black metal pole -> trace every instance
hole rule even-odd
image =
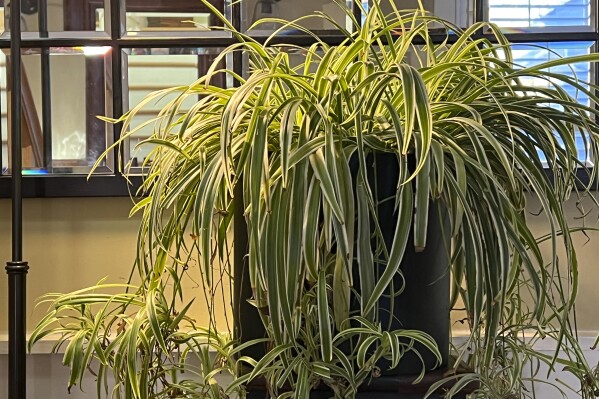
[[[52,147],[53,149],[52,137],[51,93],[50,66],[50,51],[49,47],[41,47],[41,63],[42,119],[43,151],[44,155],[43,166],[48,172],[52,172]],[[47,0],[38,0],[39,4],[38,11],[38,18],[40,38],[49,38],[48,25]]]
[[[10,399],[26,399],[26,325],[25,321],[26,307],[26,277],[29,267],[27,262],[23,261],[22,194],[22,151],[21,128],[21,24],[20,16],[21,0],[12,0],[10,5],[11,65],[11,88],[12,92],[11,101],[11,165],[12,229],[12,261],[7,262],[6,270],[8,275],[9,307],[9,379],[8,387]]]

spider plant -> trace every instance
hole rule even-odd
[[[463,30],[420,9],[400,11],[389,1],[392,12],[384,15],[380,1],[374,1],[362,24],[347,11],[355,29],[350,32],[326,15],[310,16],[335,23],[345,39],[333,47],[313,35],[314,43],[308,49],[273,41],[278,31],[262,44],[234,29],[223,16],[222,21],[238,42],[223,51],[204,77],[186,86],[153,93],[116,122],[124,123],[120,145],[141,128],[152,123],[155,131],[145,143],[155,145],[145,164],[147,173],[134,212],[142,212],[135,275],[142,283],[119,294],[103,293],[113,288],[104,284],[71,294],[50,296],[51,311],[32,336],[32,344],[48,333],[60,333],[68,344],[65,362],[72,368],[72,386],[94,358],[103,375],[111,368],[116,378],[115,392],[130,397],[172,397],[173,390],[185,397],[219,396],[235,392],[259,376],[267,381],[272,396],[305,398],[317,384],[328,385],[336,397],[353,397],[361,385],[379,374],[377,361],[386,357],[394,367],[418,344],[440,358],[439,348],[425,331],[389,330],[380,321],[379,301],[383,296],[401,295],[402,287],[391,284],[408,246],[425,249],[430,203],[441,203],[447,211],[451,241],[452,305],[464,308],[470,333],[464,345],[456,348],[455,368],[464,363],[472,373],[447,378],[459,380],[449,394],[475,380],[480,384],[476,397],[501,398],[532,396],[540,364],[562,368],[579,378],[582,395],[589,398],[599,387],[595,371],[587,362],[577,341],[573,314],[578,285],[578,261],[563,203],[570,198],[583,195],[588,190],[576,176],[581,169],[594,180],[596,172],[579,159],[574,136],[582,137],[591,160],[598,155],[597,97],[591,84],[548,69],[599,60],[596,54],[556,59],[527,68],[514,64],[508,40],[493,24],[479,23]],[[235,208],[244,212],[249,246],[246,258],[254,297],[248,298],[259,310],[267,335],[261,342],[222,342],[214,322],[196,339],[198,329],[188,315],[180,280],[194,277],[210,288],[222,283],[222,275],[231,275],[229,238]],[[368,177],[370,155],[380,153],[393,154],[400,174],[393,182],[396,225],[392,245],[386,245],[381,234],[376,192]],[[201,390],[179,382],[178,372],[188,367],[171,354],[178,346],[206,361],[196,371],[207,382],[222,368],[233,373],[245,369],[225,390]],[[535,237],[527,225],[526,204],[537,200],[549,227],[548,236]],[[175,94],[152,122],[132,127],[133,118],[150,104]],[[248,76],[240,76],[220,65],[232,53],[243,53],[249,61]],[[246,346],[267,342],[268,352],[258,360],[239,355]],[[556,353],[551,357],[532,349],[535,341],[546,338],[556,340]],[[580,104],[562,87],[566,83],[590,98],[591,106]],[[428,28],[440,26],[455,35],[440,42],[432,39]],[[226,89],[210,84],[221,73],[236,83]],[[210,364],[204,349],[212,346],[225,365]],[[300,21],[276,21],[286,28],[302,29]],[[552,248],[548,257],[539,249],[544,241]],[[482,30],[491,32],[492,40],[477,35]],[[350,170],[350,159],[356,160],[357,171]],[[185,108],[190,98],[197,99],[192,107]]]

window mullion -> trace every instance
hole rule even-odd
[[[242,9],[240,1],[233,1],[231,14],[232,18],[232,23],[235,29],[241,31],[242,27]],[[232,70],[239,76],[243,76],[243,58],[242,54],[238,51],[233,53],[232,60]],[[234,85],[238,85],[240,83],[234,80]]]
[[[43,166],[49,174],[52,172],[53,162],[52,124],[51,101],[51,84],[50,61],[50,48],[46,44],[40,47],[41,53],[41,79],[42,111],[42,124],[43,150],[44,157],[43,162]],[[39,0],[38,18],[40,39],[46,39],[49,37],[48,24],[47,0]]]
[[[112,116],[117,118],[123,115],[123,61],[121,43],[123,33],[122,29],[124,12],[123,11],[123,0],[110,0],[110,32],[113,43],[111,47],[112,56],[111,58],[112,66],[111,64],[112,103]],[[115,141],[120,138],[122,128],[122,124],[113,124],[113,140]],[[114,167],[118,169],[125,165],[117,165],[116,162],[126,162],[126,157],[117,156],[115,148],[115,156],[113,157]]]
[[[475,13],[474,14],[474,21],[475,23],[479,22],[483,22],[485,19],[485,8],[487,5],[485,1],[486,0],[474,0]]]

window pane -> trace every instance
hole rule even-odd
[[[532,27],[589,27],[593,24],[591,10],[591,0],[488,0],[489,4],[488,13],[489,21],[497,24],[503,27],[519,27],[523,28]]]
[[[351,29],[350,21],[346,14],[346,10],[352,10],[352,1],[345,1],[345,7],[341,6],[336,2],[332,0],[304,0],[300,1],[280,0],[245,0],[241,2],[242,10],[243,28],[247,30],[257,21],[264,18],[281,18],[290,21],[319,12],[324,13],[333,18],[336,23],[348,29]],[[331,30],[335,30],[337,26],[319,17],[309,18],[296,22],[301,26],[314,31]],[[252,33],[257,35],[270,33],[281,26],[280,24],[271,22],[264,22],[252,29]]]
[[[515,63],[525,67],[533,66],[543,62],[559,58],[587,54],[591,52],[593,44],[590,42],[569,42],[557,43],[552,43],[517,44],[512,46],[514,59]],[[591,81],[592,68],[590,62],[583,62],[568,66],[553,67],[548,70],[551,72],[560,73],[587,82]],[[576,99],[581,103],[585,105],[590,105],[590,101],[588,95],[577,90],[572,85],[560,83],[560,86],[564,88],[570,96]],[[583,161],[590,162],[582,137],[577,135],[576,140],[579,159]],[[550,87],[551,83],[545,80],[539,79],[531,79],[523,83],[541,87]]]
[[[112,95],[106,80],[106,71],[110,69],[110,57],[106,48],[90,47],[85,48],[51,48],[49,55],[43,55],[40,49],[28,49],[23,51],[22,90],[22,111],[23,168],[30,173],[88,173],[95,162],[111,142],[112,128],[97,118],[98,115],[109,115]],[[10,53],[1,53],[2,62],[8,64],[1,77],[2,101],[2,117],[3,147],[10,139],[10,76],[5,76],[10,67]],[[42,69],[46,56],[49,64],[51,136],[47,141],[43,133]],[[109,172],[112,167],[112,159],[107,165],[103,162],[97,173]],[[3,169],[9,167],[10,160],[7,154],[3,159]]]
[[[125,24],[127,32],[134,34],[142,32],[149,34],[153,32],[191,32],[195,33],[211,31],[211,27],[224,25],[210,10],[205,4],[198,0],[125,0]],[[230,12],[230,6],[226,0],[211,0],[211,2],[221,13],[226,14]],[[213,30],[219,34],[223,31]]]
[[[190,48],[176,49],[147,48],[145,49],[128,49],[125,53],[126,68],[124,72],[126,76],[124,87],[125,108],[131,108],[141,102],[144,97],[152,92],[176,86],[189,85],[205,74],[215,58],[222,50],[221,48],[205,49]],[[152,132],[155,124],[151,123],[136,132],[130,139],[128,153],[133,166],[141,166],[145,158],[155,146],[142,143]],[[159,110],[176,97],[176,94],[164,96],[159,100],[151,102],[137,115],[133,122],[133,126],[138,126],[156,117]],[[194,103],[194,97],[190,96],[181,108],[180,113],[186,112]],[[225,86],[224,75],[210,82],[221,87]]]
[[[466,27],[472,24],[474,12],[474,0],[422,0],[423,7],[432,14],[436,16],[444,19],[461,27]],[[417,9],[419,6],[419,0],[393,0],[399,10]],[[392,12],[392,7],[386,2],[382,2],[381,6],[385,12]]]
[[[48,0],[45,2],[47,13],[47,32],[87,31],[95,31],[108,32],[109,21],[105,19],[106,15],[102,12],[107,6],[109,0]],[[38,0],[21,0],[21,28],[23,32],[39,32],[41,25]],[[1,7],[1,12],[4,17],[3,22],[2,31],[9,31],[10,27],[9,19],[10,1],[6,0],[3,2],[6,7]]]

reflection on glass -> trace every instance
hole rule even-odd
[[[503,27],[524,28],[547,27],[592,27],[591,0],[488,0],[488,14],[489,20]]]
[[[21,28],[23,32],[39,32],[44,30],[45,23],[48,32],[85,31],[94,31],[103,30],[107,23],[104,19],[104,14],[97,14],[97,10],[106,8],[107,0],[47,0],[43,1],[35,0],[21,0]],[[1,7],[2,19],[2,31],[9,31],[10,0],[4,0],[5,7]],[[46,7],[47,13],[47,21],[40,21],[40,4]]]
[[[124,90],[125,108],[128,109],[140,103],[144,97],[152,92],[176,86],[185,86],[189,85],[205,74],[215,58],[223,50],[219,48],[209,49],[199,48],[165,49],[155,48],[153,49],[130,49],[126,51],[125,56],[126,64]],[[129,159],[134,166],[141,166],[148,153],[155,147],[151,144],[147,144],[143,142],[153,132],[154,123],[150,123],[132,135],[129,144]],[[155,118],[158,114],[159,110],[176,97],[177,93],[161,97],[160,101],[153,101],[145,106],[133,121],[133,127],[138,126]],[[195,98],[190,96],[180,109],[181,114],[185,112],[195,103]],[[224,87],[224,76],[210,82],[212,84]]]
[[[423,8],[435,16],[444,19],[460,27],[467,27],[473,23],[474,13],[474,0],[422,0]],[[393,0],[399,10],[409,10],[419,8],[419,0]],[[386,2],[382,2],[381,7],[385,13],[389,13],[393,11],[391,6]]]
[[[106,81],[106,71],[109,66],[109,48],[87,47],[85,48],[51,48],[49,54],[44,54],[38,49],[28,49],[23,51],[22,87],[22,116],[23,168],[33,173],[87,173],[105,149],[111,143],[109,129],[97,116],[109,114],[108,105],[112,96]],[[10,107],[11,101],[10,76],[6,77],[6,69],[2,69],[0,83],[4,97],[1,102],[3,142],[3,148],[10,142]],[[49,90],[51,106],[42,100],[45,81],[42,77],[44,69],[49,71],[50,84],[46,86]],[[50,137],[46,136],[43,127],[45,118],[50,120]],[[10,67],[10,53],[1,53],[1,61]],[[3,159],[3,168],[9,168],[10,162],[8,154]],[[97,172],[110,172],[106,168],[102,167]]]
[[[189,31],[193,32],[202,31],[209,31],[214,26],[222,26],[222,22],[215,16],[205,4],[200,1],[178,0],[125,0],[126,8],[126,27],[128,32],[181,31]],[[225,13],[225,0],[212,0],[211,2],[220,12]]]
[[[347,29],[351,29],[351,25],[345,10],[351,10],[352,5],[352,1],[346,1],[346,7],[341,6],[335,0],[304,0],[300,1],[292,0],[245,0],[241,2],[243,25],[244,30],[248,30],[255,22],[264,17],[272,17],[281,18],[290,21],[319,12],[324,12],[335,20],[337,24],[343,26]],[[335,25],[320,18],[309,18],[296,22],[301,26],[315,31],[336,29]],[[257,34],[267,34],[282,25],[269,22],[264,22],[257,25],[252,28],[252,33]]]
[[[262,19],[273,18],[282,18],[278,3],[281,0],[260,0],[256,2],[254,7],[251,21],[255,22]],[[261,26],[262,29],[272,30],[276,29],[277,25],[275,22],[264,22]]]

